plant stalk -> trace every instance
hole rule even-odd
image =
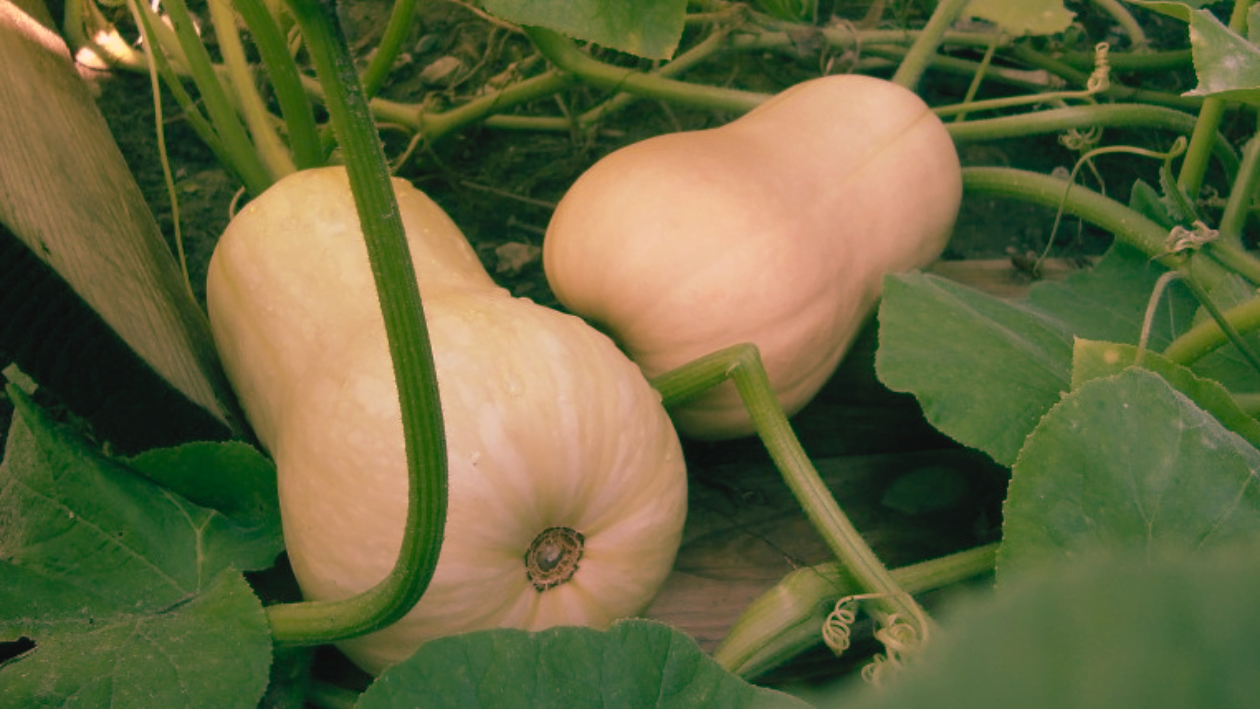
[[[289,53],[286,41],[272,14],[260,0],[233,0],[233,4],[247,25],[264,66],[287,130],[293,162],[297,169],[306,169],[324,165],[324,156],[321,149],[312,106],[303,89],[297,64]]]
[[[755,345],[745,343],[725,348],[652,379],[652,385],[660,391],[667,407],[675,406],[729,379],[733,381],[752,418],[755,429],[807,517],[841,564],[851,573],[861,593],[873,595],[869,602],[872,614],[882,624],[904,622],[912,624],[918,638],[925,640],[930,632],[931,621],[913,597],[900,587],[838,505],[797,439],[773,391]]]
[[[289,0],[324,90],[332,127],[342,147],[380,301],[399,395],[409,475],[408,516],[396,567],[382,582],[362,594],[339,601],[281,604],[268,607],[267,614],[276,643],[320,644],[364,634],[388,625],[406,614],[419,600],[432,577],[442,542],[446,512],[446,448],[434,365],[417,281],[383,150],[358,75],[331,9],[313,0]]]
[[[1153,260],[1159,261],[1169,268],[1179,268],[1185,260],[1183,256],[1169,252],[1165,242],[1169,232],[1158,224],[1121,203],[1086,188],[1055,177],[1034,172],[1008,168],[986,167],[963,168],[963,183],[965,193],[986,193],[1019,199],[1052,208],[1062,207],[1064,212],[1084,219],[1110,232],[1122,241],[1140,250]],[[1197,280],[1208,291],[1227,271],[1212,259],[1192,259],[1185,277]]]
[[[892,78],[892,82],[914,91],[945,36],[965,7],[969,4],[970,0],[940,0],[924,28],[911,46]]]
[[[1178,177],[1177,183],[1192,199],[1197,197],[1201,190],[1206,170],[1208,149],[1206,145],[1216,133],[1228,104],[1225,100],[1216,96],[1206,96],[1203,101],[1196,128],[1192,135]],[[1235,0],[1228,28],[1247,37],[1248,13],[1251,4],[1250,0]]]
[[[561,71],[575,75],[584,81],[598,87],[696,107],[743,112],[750,110],[770,97],[766,94],[688,83],[604,63],[579,50],[572,41],[551,30],[537,27],[524,27],[524,32],[544,56]]]
[[[835,561],[795,570],[752,602],[739,617],[724,640],[713,652],[714,659],[726,669],[747,679],[755,678],[821,642],[821,627],[832,604],[841,598],[861,593],[857,582],[844,566]],[[918,594],[951,585],[993,571],[998,545],[992,544],[924,562],[892,570],[891,576],[907,593]]]

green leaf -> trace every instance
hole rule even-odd
[[[15,626],[36,640],[36,649],[0,666],[0,708],[25,709],[32,707],[107,707],[111,709],[150,709],[154,707],[176,707],[192,709],[248,709],[256,706],[266,687],[271,653],[269,630],[262,607],[239,572],[230,570],[221,573],[189,600],[166,609],[136,611],[116,606],[96,607],[89,613],[76,613],[78,598],[59,585],[40,590],[50,594],[49,603],[59,606],[40,618],[5,624],[0,618],[0,630]],[[0,565],[0,584],[38,586],[24,581],[21,567]]]
[[[669,626],[649,621],[635,620],[618,622],[605,632],[581,627],[560,627],[533,633],[516,630],[483,631],[439,639],[424,645],[415,655],[384,672],[355,705],[357,709],[409,709],[420,704],[430,709],[532,709],[538,707],[564,707],[568,709],[647,709],[652,708],[713,709],[804,709],[809,705],[789,696],[749,684],[727,672],[702,652],[691,638]]]
[[[548,0],[483,0],[484,9],[499,17],[518,24],[541,26],[581,40],[593,42],[609,48],[653,59],[669,59],[677,48],[685,22],[686,0]]]
[[[1000,578],[1049,561],[1062,560],[1100,550],[1129,549],[1146,554],[1157,548],[1176,548],[1196,551],[1260,536],[1260,452],[1151,371],[1131,367],[1115,375],[1086,382],[1054,407],[1030,436],[1013,469],[1004,514],[1004,542],[997,561]]]
[[[866,709],[1171,709],[1254,706],[1260,693],[1260,644],[1254,640],[1260,624],[1260,605],[1254,601],[1260,578],[1257,549],[1249,546],[1211,554],[1209,558],[1138,558],[1116,555],[1097,557],[1002,582],[996,595],[976,595],[946,612],[923,655],[900,676],[880,687],[862,687],[825,706]]]
[[[1180,2],[1173,2],[1166,0],[1125,0],[1130,4],[1139,6],[1185,22],[1189,22],[1192,10],[1204,7],[1205,5],[1214,4],[1221,0],[1184,0]]]
[[[1135,211],[1156,222],[1166,229],[1171,230],[1177,223],[1170,210],[1163,196],[1150,185],[1141,179],[1136,179],[1132,186],[1128,206]]]
[[[1185,93],[1190,96],[1212,96],[1244,102],[1254,105],[1260,104],[1260,48],[1224,25],[1208,10],[1196,10],[1191,13],[1189,31],[1192,51],[1198,82],[1197,88]]]
[[[132,469],[192,502],[218,511],[237,522],[271,536],[277,544],[277,554],[282,535],[275,465],[251,446],[240,442],[195,442],[172,448],[156,449],[127,460]]]
[[[1002,300],[935,276],[916,274],[889,275],[879,311],[879,346],[875,367],[880,380],[892,390],[914,393],[932,425],[967,446],[981,449],[1006,466],[1013,463],[1026,437],[1049,408],[1069,389],[1074,338],[1136,343],[1139,337],[1147,301],[1162,268],[1128,247],[1116,245],[1092,271],[1078,273],[1064,281],[1036,284],[1025,301],[1014,302]],[[1174,327],[1190,321],[1197,303],[1180,288],[1170,288],[1158,308],[1150,343],[1157,348],[1170,341]]]
[[[1069,27],[1075,14],[1066,9],[1062,0],[972,0],[963,12],[963,17],[979,18],[996,24],[1005,32],[1014,36],[1055,34],[1061,32]]]
[[[1227,428],[1243,437],[1253,446],[1260,448],[1260,423],[1248,415],[1237,405],[1227,389],[1215,380],[1203,378],[1155,353],[1145,352],[1141,367],[1157,373],[1171,386],[1188,397],[1198,406],[1211,414]],[[1132,366],[1136,359],[1137,347],[1113,343],[1078,340],[1075,349],[1072,384],[1073,391],[1087,382],[1117,374]]]
[[[255,705],[265,688],[270,660],[270,634],[262,608],[237,570],[271,567],[281,545],[274,532],[244,526],[216,511],[196,506],[93,451],[52,422],[13,385],[7,389],[16,409],[0,473],[0,640],[33,639],[35,649],[0,667],[0,686],[22,690],[4,694],[0,707],[63,706],[73,697],[84,702],[75,706],[144,707],[157,706],[242,707]]]

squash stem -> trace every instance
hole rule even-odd
[[[946,33],[952,26],[970,0],[940,0],[927,23],[908,51],[892,78],[892,82],[914,91],[940,45],[943,41]]]
[[[412,27],[417,4],[417,0],[395,0],[384,32],[367,67],[360,76],[365,94],[369,98],[376,95],[401,51],[402,44]]]
[[[303,89],[297,64],[289,53],[286,41],[275,19],[261,0],[233,0],[232,4],[245,22],[264,66],[285,124],[294,163],[298,170],[322,166],[324,162],[312,106]]]
[[[744,343],[726,348],[654,378],[651,383],[660,392],[667,407],[674,406],[728,379],[733,380],[752,418],[755,428],[780,472],[810,521],[840,562],[853,576],[861,593],[870,595],[871,612],[881,624],[911,623],[918,638],[927,639],[931,622],[918,604],[893,578],[838,505],[800,444],[775,396],[755,345]]]
[[[1193,198],[1197,197],[1201,191],[1207,164],[1208,145],[1217,132],[1228,104],[1226,100],[1218,96],[1212,95],[1204,98],[1198,121],[1190,140],[1178,177],[1177,184]],[[1251,0],[1235,0],[1228,26],[1231,30],[1246,35]]]
[[[581,51],[572,41],[553,31],[538,27],[524,27],[523,30],[541,53],[560,70],[577,76],[585,82],[604,89],[614,90],[695,107],[747,112],[770,97],[766,94],[684,82],[604,63]]]
[[[748,680],[759,676],[806,650],[822,642],[821,629],[828,613],[839,599],[861,593],[859,584],[844,566],[835,561],[794,570],[751,603],[737,620],[724,640],[713,652],[713,658],[726,669]],[[892,570],[891,576],[907,593],[918,594],[952,585],[993,571],[998,547],[996,543]]]
[[[208,7],[229,85],[254,143],[255,149],[267,170],[272,183],[296,170],[292,156],[273,125],[273,117],[267,108],[263,98],[256,85],[237,26],[237,15],[229,0],[208,0]]]
[[[1230,339],[1215,319],[1208,319],[1181,334],[1161,353],[1164,357],[1179,365],[1188,367],[1214,350],[1228,343]],[[1223,312],[1222,319],[1243,335],[1260,329],[1260,299],[1252,299]]]
[[[1045,110],[1016,115],[974,120],[947,124],[947,129],[955,142],[970,142],[987,141],[1064,131],[1074,128],[1100,127],[1159,128],[1183,134],[1195,131],[1196,119],[1194,115],[1171,108],[1139,104],[1098,104]],[[1228,177],[1232,179],[1239,169],[1239,157],[1225,137],[1217,131],[1211,145],[1213,154]]]
[[[236,114],[236,105],[226,91],[204,45],[201,41],[191,16],[183,0],[169,0],[163,5],[173,26],[183,55],[217,135],[230,157],[229,163],[252,194],[259,194],[271,184],[272,177]]]
[[[1159,261],[1169,268],[1180,267],[1185,257],[1169,252],[1165,243],[1169,232],[1158,224],[1123,204],[1080,185],[1076,185],[1059,178],[1034,172],[1008,168],[972,167],[962,169],[964,190],[968,194],[985,193],[1013,198],[1053,208],[1062,207],[1063,211],[1088,221],[1110,232],[1120,240],[1140,250],[1153,260]],[[1193,259],[1186,277],[1197,279],[1207,289],[1225,275],[1226,269],[1213,259]]]
[[[321,644],[370,632],[398,620],[415,605],[431,580],[443,539],[446,511],[446,447],[431,349],[415,273],[382,148],[369,107],[347,47],[330,9],[313,0],[289,0],[326,95],[327,108],[334,131],[344,150],[350,182],[359,213],[382,310],[400,398],[409,480],[409,508],[397,565],[383,581],[362,594],[339,601],[280,604],[266,609],[275,642],[289,644]]]

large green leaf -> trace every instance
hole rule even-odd
[[[281,536],[280,515],[275,465],[251,446],[240,442],[194,442],[171,448],[152,450],[130,459],[127,464],[134,470],[196,504],[216,510],[237,522],[258,530],[276,543],[278,553]]]
[[[65,44],[54,29],[40,0],[0,1],[0,121],[0,221],[41,259],[53,267],[95,311],[158,373],[189,398],[224,422],[236,422],[231,391],[219,365],[206,319],[183,284],[177,266],[88,89],[79,76]]]
[[[1078,273],[1064,281],[1039,283],[1022,302],[1005,301],[933,275],[901,274],[887,277],[879,313],[880,326],[876,370],[881,381],[892,390],[914,393],[932,425],[964,444],[984,451],[1004,465],[1012,465],[1026,437],[1070,385],[1073,344],[1076,338],[1135,343],[1139,338],[1147,302],[1162,269],[1129,247],[1117,244],[1092,271]],[[1156,350],[1170,341],[1173,331],[1191,321],[1197,304],[1181,288],[1172,288],[1160,303],[1149,341]]]
[[[483,0],[484,7],[494,15],[519,24],[541,26],[582,40],[594,42],[606,47],[653,59],[668,59],[672,56],[680,40],[685,20],[686,0],[545,0]]]
[[[35,648],[0,667],[0,707],[62,706],[139,707],[165,706],[254,707],[266,686],[271,654],[269,630],[261,606],[238,571],[272,566],[281,542],[273,529],[245,525],[216,511],[193,504],[102,457],[53,423],[14,386],[7,389],[17,408],[0,471],[0,640],[31,639]]]
[[[1198,85],[1185,95],[1200,96],[1213,96],[1260,105],[1260,49],[1248,39],[1231,30],[1207,10],[1196,10],[1191,13],[1189,32]]]
[[[1128,3],[1149,9],[1185,22],[1189,22],[1192,10],[1216,3],[1221,0],[1182,0],[1178,2],[1167,0],[1126,0]]]
[[[1000,578],[1053,561],[1060,561],[1099,550],[1129,549],[1144,555],[1159,547],[1198,550],[1260,537],[1260,452],[1153,372],[1133,366],[1115,375],[1089,380],[1054,406],[1032,433],[1013,468],[1004,514],[1004,539],[998,562]]]
[[[407,709],[421,705],[431,709],[533,709],[539,707],[564,707],[568,709],[706,709],[807,709],[801,700],[749,684],[722,669],[686,635],[666,625],[649,621],[621,621],[605,632],[582,627],[560,627],[534,633],[515,630],[484,631],[440,639],[426,644],[415,655],[384,672],[359,700],[356,709]]]
[[[1068,28],[1071,24],[1075,13],[1067,10],[1062,0],[971,0],[963,12],[963,16],[983,19],[998,25],[1005,32],[1014,36],[1056,34]]]
[[[98,601],[67,592],[65,585],[47,584],[47,577],[24,578],[26,570],[0,567],[0,584],[19,584],[30,591],[47,594],[48,606],[41,617],[10,624],[0,617],[0,632],[9,624],[37,640],[36,649],[0,666],[0,706],[4,709],[30,709],[34,707],[97,707],[113,709],[150,709],[154,707],[179,707],[183,709],[249,709],[256,706],[266,686],[271,652],[269,629],[259,602],[239,572],[227,570],[209,580],[199,592],[184,602],[165,608],[147,608],[135,611],[112,605],[96,605],[83,614],[81,603]]]
[[[1260,447],[1260,422],[1245,413],[1237,404],[1228,390],[1214,379],[1203,378],[1155,353],[1145,352],[1140,366],[1158,374],[1174,388],[1191,399],[1195,404],[1212,415],[1228,429],[1240,435],[1253,446]],[[1082,340],[1077,340],[1075,348],[1072,381],[1073,390],[1092,380],[1117,374],[1134,365],[1137,357],[1137,348],[1130,345]]]
[[[884,686],[846,693],[820,706],[850,709],[1184,709],[1191,707],[1254,707],[1260,694],[1260,642],[1260,605],[1255,600],[1260,578],[1257,548],[1251,546],[1216,552],[1206,558],[1095,556],[1002,583],[997,594],[976,597],[946,613],[919,663]]]

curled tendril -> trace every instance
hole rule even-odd
[[[912,623],[894,614],[888,617],[881,628],[874,631],[874,637],[885,647],[885,652],[874,656],[870,664],[863,668],[862,675],[866,681],[878,685],[886,678],[900,670],[905,660],[927,641],[929,633],[927,620],[920,611]],[[888,594],[863,594],[846,596],[837,600],[833,609],[824,620],[822,628],[822,637],[825,644],[839,657],[850,646],[852,625],[856,619],[855,603],[860,600],[883,597]]]
[[[1195,220],[1192,230],[1179,225],[1173,226],[1165,240],[1165,246],[1168,254],[1180,253],[1187,250],[1200,248],[1205,244],[1215,240],[1219,237],[1219,231],[1210,228],[1200,220]]]
[[[927,626],[923,625],[924,632],[922,638],[914,625],[893,614],[885,625],[873,634],[885,646],[885,652],[874,655],[870,663],[864,666],[861,673],[864,681],[880,687],[888,678],[894,676],[902,670],[908,657],[927,639]]]
[[[1067,148],[1076,152],[1087,152],[1097,146],[1102,137],[1102,130],[1097,126],[1091,126],[1088,130],[1082,131],[1077,128],[1070,129],[1059,136],[1059,142]]]
[[[1110,67],[1108,59],[1109,45],[1106,41],[1095,44],[1094,69],[1086,83],[1086,89],[1091,93],[1097,93],[1107,90],[1110,85]]]
[[[833,652],[837,657],[844,653],[850,645],[852,624],[856,619],[856,611],[849,605],[856,602],[856,597],[848,596],[838,600],[833,609],[824,620],[821,632],[823,641]]]

